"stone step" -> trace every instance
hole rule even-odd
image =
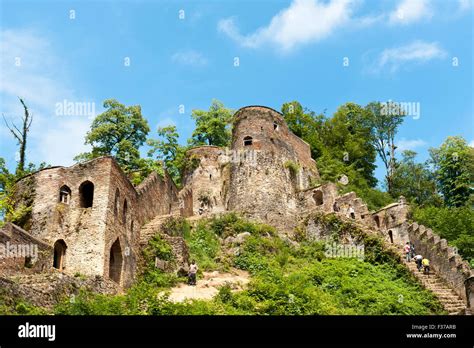
[[[416,263],[412,261],[408,262],[405,260],[405,256],[403,252],[399,252],[402,262],[413,275],[418,279],[422,286],[431,291],[437,298],[449,315],[456,315],[462,313],[466,309],[466,305],[462,299],[438,277],[432,268],[429,275],[424,274],[423,272],[418,270]]]

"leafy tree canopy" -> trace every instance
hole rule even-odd
[[[223,103],[217,100],[213,100],[208,111],[200,110],[193,110],[191,117],[196,121],[196,127],[191,138],[188,142],[192,146],[209,145],[220,146],[224,147],[229,145],[231,139],[230,124],[233,115],[233,111],[225,107]]]
[[[128,172],[139,169],[141,164],[140,157],[139,148],[146,140],[147,135],[150,130],[147,120],[142,115],[140,105],[130,106],[126,106],[113,99],[104,100],[104,106],[107,110],[95,118],[92,124],[91,129],[86,136],[85,145],[92,145],[92,151],[87,153],[83,153],[75,157],[76,161],[88,160],[102,156],[109,155],[114,156],[125,172]]]

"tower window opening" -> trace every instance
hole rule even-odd
[[[59,202],[61,203],[68,204],[70,203],[71,195],[71,190],[67,185],[63,185],[60,189]]]

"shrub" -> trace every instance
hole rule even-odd
[[[189,236],[190,230],[190,225],[185,218],[181,217],[168,217],[162,224],[160,230],[161,232],[170,236],[177,236],[185,238]]]
[[[220,244],[217,235],[212,231],[208,229],[205,222],[200,222],[196,228],[187,239],[191,258],[196,260],[197,263],[201,271],[215,269],[217,266],[215,260],[214,261],[220,250]]]
[[[290,160],[289,160],[284,163],[284,167],[288,169],[292,175],[292,176],[296,176],[300,169],[299,165],[296,163]]]
[[[414,206],[411,212],[414,220],[430,228],[442,238],[448,239],[448,243],[457,247],[460,255],[467,260],[474,264],[474,236],[472,231],[474,231],[474,210],[468,207],[451,208],[447,207],[418,207]]]

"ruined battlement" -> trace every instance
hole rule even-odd
[[[430,260],[430,265],[447,284],[462,298],[467,301],[469,293],[466,288],[466,283],[467,279],[473,277],[474,273],[471,269],[467,261],[463,260],[461,256],[457,253],[456,249],[448,245],[446,239],[442,239],[430,229],[415,222],[411,224],[407,222],[404,227],[407,229],[410,242],[414,244],[416,252],[419,253]]]
[[[105,156],[68,167],[57,167],[45,169],[28,176],[17,182],[15,188],[16,209],[22,206],[27,207],[29,212],[21,222],[21,226],[33,236],[53,249],[50,263],[53,267],[73,274],[78,273],[92,276],[97,275],[108,277],[125,286],[131,283],[135,277],[140,228],[143,224],[157,215],[169,213],[174,207],[178,208],[177,188],[167,173],[163,179],[153,172],[137,190],[131,183],[113,157]]]
[[[305,171],[310,172],[315,178],[319,178],[316,163],[312,158],[309,144],[304,141],[292,133],[289,129],[284,119],[282,114],[268,107],[256,106],[248,106],[238,110],[234,116],[234,122],[232,136],[232,149],[250,148],[271,153],[294,161]]]
[[[226,210],[228,188],[230,179],[228,164],[230,160],[229,155],[230,150],[215,146],[198,146],[187,151],[186,158],[188,164],[183,174],[183,188],[180,194],[180,206],[184,216],[198,215],[210,212],[222,212]]]

